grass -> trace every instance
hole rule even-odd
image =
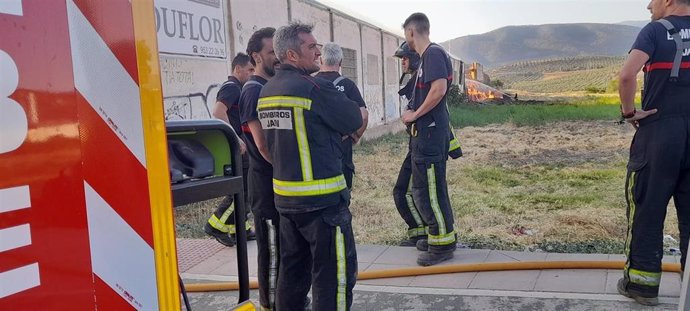
[[[471,126],[482,126],[490,124],[497,124],[510,123],[520,126],[535,126],[557,121],[590,120],[616,120],[620,114],[618,97],[604,96],[590,96],[585,99],[574,102],[538,104],[510,105],[455,105],[450,107],[451,121],[456,128]]]
[[[458,233],[462,243],[474,248],[513,250],[541,250],[554,252],[621,253],[627,228],[623,190],[627,149],[633,133],[630,127],[615,125],[613,121],[618,115],[617,99],[610,97],[589,97],[583,101],[554,104],[454,106],[451,110],[452,119],[466,155],[462,159],[448,161],[447,180]],[[392,191],[400,165],[407,151],[407,135],[400,133],[361,143],[355,149],[354,159],[357,167],[351,205],[356,242],[367,244],[395,244],[405,236],[406,228],[393,203]],[[218,201],[208,201],[176,209],[178,237],[204,237],[202,227]],[[669,209],[664,233],[678,239],[675,210]]]

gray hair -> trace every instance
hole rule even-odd
[[[328,42],[323,46],[322,55],[325,65],[330,66],[335,66],[340,65],[343,58],[343,52],[341,48],[338,44],[332,42]]]
[[[292,50],[300,54],[301,52],[300,47],[303,42],[299,37],[300,33],[310,34],[312,31],[314,26],[309,24],[305,24],[299,21],[292,21],[289,25],[281,27],[276,31],[273,41],[275,53],[278,59],[282,62],[287,59],[287,54],[288,50]]]

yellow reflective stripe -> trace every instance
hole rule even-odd
[[[460,144],[460,142],[456,139],[458,138],[453,138],[450,142],[449,152],[457,149],[461,147]]]
[[[414,219],[417,226],[423,226],[423,222],[414,202],[411,189],[412,185],[412,177],[410,177],[410,181],[408,185],[408,189],[406,195],[406,200],[408,208],[410,212]]]
[[[661,272],[648,272],[630,268],[628,269],[629,279],[631,283],[633,283],[648,286],[660,286]]]
[[[436,182],[435,173],[435,165],[431,163],[431,167],[427,169],[428,188],[431,208],[432,208],[439,230],[439,235],[446,235],[446,227],[444,217],[441,211],[438,203]]]
[[[346,188],[346,182],[343,174],[333,177],[325,179],[307,181],[284,181],[273,179],[273,188],[275,193],[282,196],[310,196],[330,194],[338,192]]]
[[[346,311],[347,306],[346,301],[346,288],[347,284],[346,267],[345,246],[344,239],[344,235],[342,234],[340,226],[337,226],[335,239],[337,266],[337,281],[338,281],[336,302],[338,311]]]
[[[408,229],[408,237],[412,238],[415,237],[424,236],[428,233],[426,233],[426,229],[423,227],[418,228]]]
[[[297,108],[309,110],[311,109],[312,100],[305,98],[301,97],[285,96],[271,96],[258,99],[257,109],[274,108]]]
[[[278,252],[276,238],[276,229],[273,224],[271,219],[267,219],[266,223],[268,230],[269,254],[269,296],[268,298],[271,308],[275,306],[275,297],[277,284],[278,270]]]
[[[231,204],[222,215],[220,219],[218,220],[222,223],[226,223],[227,221],[227,220],[234,210],[234,202],[232,206]]]
[[[212,227],[222,232],[226,233],[235,234],[236,230],[235,225],[227,225],[219,219],[214,214],[209,218],[208,222]]]
[[[455,232],[455,231],[449,233],[441,235],[435,235],[429,234],[428,237],[428,244],[431,245],[446,245],[454,243],[456,239]]]
[[[308,141],[305,122],[304,118],[303,109],[296,108],[294,109],[295,125],[295,132],[298,145],[301,166],[303,178],[303,180],[308,181],[313,180],[313,175],[311,161],[310,151],[310,147]]]
[[[626,238],[625,249],[624,249],[626,257],[626,263],[624,267],[624,272],[627,276],[629,270],[630,262],[630,251],[632,236],[632,229],[636,207],[634,200],[633,190],[636,172],[632,171],[628,180],[627,198],[628,202],[628,230]]]

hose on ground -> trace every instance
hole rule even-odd
[[[529,270],[570,269],[616,269],[620,270],[624,268],[625,262],[619,261],[546,261],[542,262],[507,262],[485,263],[445,265],[427,267],[415,267],[392,269],[359,272],[357,280],[364,280],[428,275],[470,272],[504,271]],[[224,291],[238,290],[239,286],[237,282],[216,282],[212,283],[201,283],[185,284],[185,288],[187,292],[201,292]],[[680,264],[662,263],[662,270],[665,272],[681,272]],[[250,281],[249,285],[251,289],[258,289],[258,281]]]

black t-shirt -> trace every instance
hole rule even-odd
[[[646,53],[650,58],[644,68],[645,76],[642,106],[644,110],[658,108],[659,110],[655,118],[662,115],[685,114],[690,113],[690,87],[677,87],[668,82],[676,52],[676,44],[663,25],[658,22],[653,22],[646,25],[640,32],[632,48]],[[684,42],[690,41],[690,16],[671,16],[664,18],[671,22],[680,33]],[[685,50],[683,56],[679,77],[680,81],[686,83],[690,82],[690,50]]]
[[[449,56],[442,47],[434,43],[432,43],[421,56],[422,62],[417,72],[416,85],[411,106],[414,110],[419,109],[428,95],[433,81],[444,78],[447,82],[447,91],[438,104],[430,111],[416,121],[417,127],[427,127],[433,125],[440,127],[449,127],[449,118],[446,103],[447,93],[452,82],[452,64]]]
[[[366,108],[366,104],[356,84],[352,80],[348,78],[344,78],[335,86],[339,91],[344,93],[350,100],[354,101],[362,108]],[[320,72],[315,75],[315,77],[324,79],[330,81],[331,83],[337,79],[342,76],[338,72],[332,71],[326,72]]]
[[[360,108],[366,108],[366,104],[356,84],[350,78],[343,78],[334,87],[339,91],[343,93],[351,100],[356,102]],[[354,172],[355,167],[353,162],[352,151],[353,146],[352,145],[353,142],[351,138],[344,139],[341,147],[343,154],[343,165]],[[341,76],[338,72],[332,71],[325,72],[319,72],[315,77],[324,79],[332,83]]]
[[[239,102],[240,102],[240,119],[242,124],[245,142],[247,146],[247,151],[249,155],[250,163],[250,169],[268,174],[272,174],[272,165],[263,158],[258,149],[251,133],[247,125],[249,121],[259,120],[257,110],[257,106],[259,97],[262,87],[266,84],[267,80],[259,76],[253,75],[249,79],[245,84],[242,90]]]
[[[241,126],[240,117],[239,100],[242,86],[238,79],[233,76],[229,76],[227,81],[221,85],[221,87],[216,96],[216,101],[223,103],[227,109],[227,114],[230,124],[237,134],[241,136]]]

